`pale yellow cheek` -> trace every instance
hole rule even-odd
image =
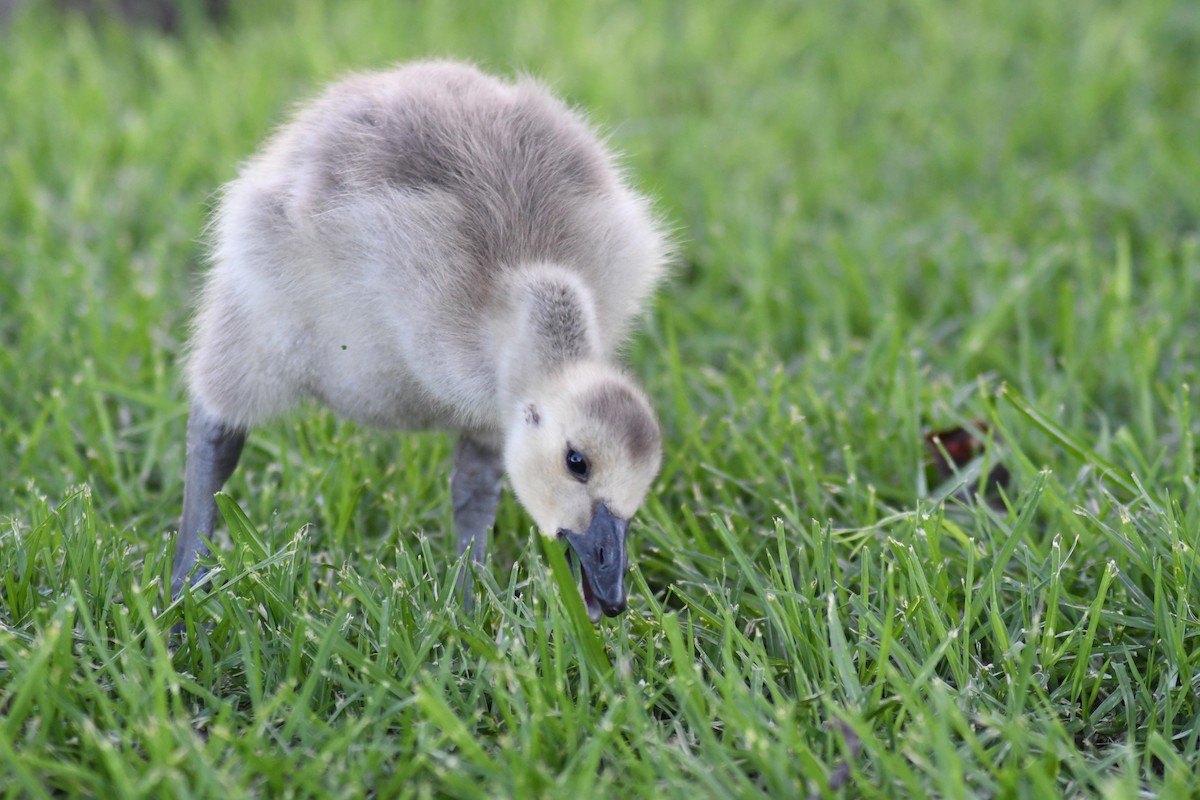
[[[542,477],[542,480],[528,486],[527,496],[522,501],[544,535],[554,537],[561,528],[581,532],[590,524],[591,500],[582,485],[576,485],[560,476]]]
[[[653,474],[639,474],[630,473],[626,477],[613,481],[609,488],[610,497],[608,499],[610,512],[627,520],[634,515],[644,500],[653,478]]]
[[[536,450],[522,452],[522,448],[527,448],[533,443],[528,436],[509,457],[506,466],[512,488],[518,500],[533,519],[542,534],[549,537],[555,536],[559,527],[568,527],[568,523],[562,519],[561,501],[555,490],[556,482],[544,467],[545,459],[539,458]]]
[[[534,492],[528,504],[527,509],[537,524],[542,535],[549,537],[556,536],[560,524],[556,518],[554,498],[552,493],[544,489]]]

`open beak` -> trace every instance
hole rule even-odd
[[[589,617],[593,624],[600,622],[601,613],[614,618],[627,608],[627,597],[624,578],[628,563],[626,538],[629,521],[613,515],[602,502],[597,508],[586,532],[582,534],[567,530],[562,531],[579,561],[581,570],[581,588]]]

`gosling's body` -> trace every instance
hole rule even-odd
[[[438,428],[462,431],[452,488],[461,544],[474,541],[477,561],[494,514],[503,463],[519,496],[547,536],[588,528],[601,504],[626,522],[641,501],[661,459],[657,425],[641,391],[612,364],[620,344],[665,270],[667,240],[644,199],[626,186],[611,157],[583,119],[529,79],[507,84],[462,64],[430,61],[334,84],[275,135],[226,190],[215,221],[213,261],[199,309],[187,372],[193,403],[184,516],[172,582],[179,588],[213,527],[212,496],[235,466],[246,430],[311,398],[360,423],[393,428]],[[566,474],[560,451],[583,446],[584,437],[608,473]],[[589,488],[583,497],[564,477]],[[611,399],[601,412],[597,396]]]

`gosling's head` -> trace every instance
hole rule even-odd
[[[629,520],[642,503],[661,465],[662,445],[659,424],[643,392],[622,373],[603,365],[584,363],[563,367],[519,402],[507,433],[503,458],[514,491],[546,537],[565,538],[580,565],[582,594],[591,621],[598,622],[602,613],[612,617],[622,612],[627,604],[624,577],[628,564],[626,537]]]

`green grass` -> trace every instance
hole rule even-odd
[[[3,797],[321,796],[591,797],[1194,796],[1200,793],[1200,520],[1195,411],[1200,373],[1200,5],[1179,2],[709,3],[256,3],[217,28],[194,21],[177,37],[52,14],[35,2],[0,31],[0,787]],[[177,367],[202,258],[197,241],[215,192],[293,104],[343,72],[429,55],[465,56],[497,71],[529,70],[593,113],[680,232],[681,264],[629,353],[659,409],[667,435],[666,467],[634,526],[631,613],[593,630],[522,510],[506,497],[475,612],[457,606],[446,487],[450,439],[441,435],[378,435],[315,410],[255,431],[223,505],[228,537],[219,589],[162,607],[164,548],[180,509],[186,404]],[[978,422],[989,429],[984,459],[947,484],[929,467],[925,433]],[[987,503],[970,500],[995,462],[1012,477]]]

